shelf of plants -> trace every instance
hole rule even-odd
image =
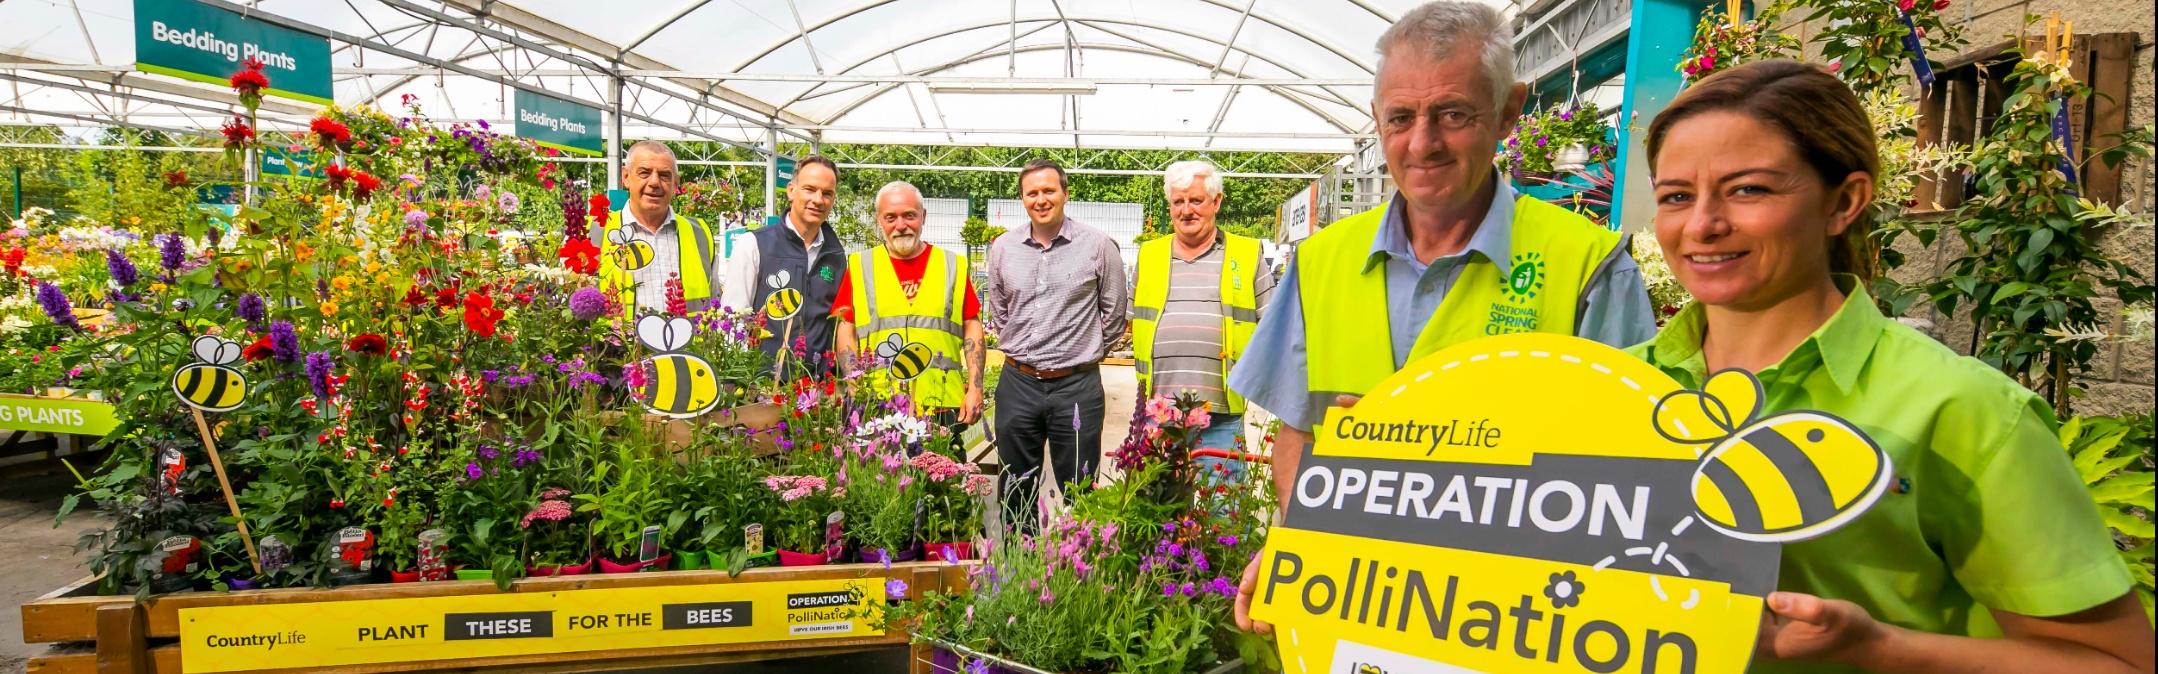
[[[904,642],[906,635],[870,627],[887,594],[943,589],[941,568],[967,563],[994,480],[961,459],[956,439],[909,414],[906,402],[842,380],[774,382],[756,347],[768,321],[759,313],[687,312],[678,298],[658,318],[627,311],[587,237],[614,205],[557,176],[541,147],[479,127],[436,124],[409,103],[402,117],[364,109],[326,111],[289,156],[317,158],[319,178],[284,176],[232,187],[252,200],[223,211],[196,206],[198,185],[176,172],[148,185],[114,182],[123,217],[61,221],[33,212],[0,236],[0,382],[8,393],[42,393],[54,386],[102,394],[114,420],[100,465],[73,465],[81,485],[60,510],[97,507],[111,522],[80,540],[93,579],[22,607],[27,643],[88,641],[150,667],[186,655],[190,671],[268,667],[457,665],[583,661],[629,648],[656,656]],[[438,649],[457,634],[456,612],[553,612],[551,645],[504,644],[531,660],[493,660],[485,648]],[[666,386],[656,358],[702,360],[717,377],[703,410],[651,409],[646,391]],[[284,624],[319,626],[313,645],[358,639],[375,648],[365,661],[319,661],[289,636],[233,643],[227,633]],[[224,129],[235,162],[262,150],[245,116]],[[462,636],[498,645],[526,623],[484,625]],[[214,657],[220,643],[260,646],[251,662]],[[661,637],[621,637],[607,631],[664,623]],[[56,668],[81,659],[62,650],[35,667]]]

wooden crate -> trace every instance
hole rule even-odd
[[[24,642],[57,644],[28,662],[28,672],[173,673],[182,671],[179,637],[181,609],[364,600],[502,594],[490,581],[447,581],[326,588],[299,588],[228,592],[195,592],[153,596],[138,603],[133,596],[97,596],[88,593],[95,579],[87,578],[21,605]],[[906,645],[910,637],[902,632],[875,636],[716,644],[389,663],[340,668],[352,672],[400,672],[457,670],[592,671],[825,655]],[[908,582],[910,597],[932,590],[964,590],[970,563],[915,562],[890,565],[861,564],[808,567],[750,569],[733,578],[724,571],[681,571],[532,578],[515,581],[508,593],[543,593],[575,590],[821,580],[896,579]]]

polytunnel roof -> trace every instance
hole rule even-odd
[[[0,59],[21,62],[0,65],[0,123],[85,123],[110,120],[157,128],[214,129],[234,105],[222,87],[132,71],[135,3],[200,1],[330,36],[337,103],[395,108],[402,95],[416,95],[432,117],[509,123],[512,87],[533,87],[605,108],[611,72],[625,76],[625,136],[717,139],[757,145],[773,126],[789,140],[870,143],[1348,151],[1373,128],[1367,110],[1376,36],[1418,0],[665,0],[650,2],[548,0],[11,0],[0,7]],[[272,99],[263,112],[272,126],[302,124],[312,105]]]

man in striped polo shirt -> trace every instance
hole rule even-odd
[[[1219,231],[1214,220],[1223,202],[1224,188],[1220,170],[1208,161],[1175,162],[1165,170],[1165,188],[1174,234],[1143,243],[1137,259],[1131,316],[1134,352],[1143,400],[1151,396],[1192,396],[1206,404],[1211,420],[1198,442],[1201,449],[1234,450],[1243,431],[1244,400],[1224,385],[1226,377],[1259,320],[1259,312],[1272,293],[1275,277],[1263,260],[1260,241]],[[1246,470],[1242,460],[1208,456],[1197,461],[1203,479],[1241,481]]]

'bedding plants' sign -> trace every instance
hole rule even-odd
[[[1298,466],[1284,523],[1273,530],[1261,555],[1253,617],[1273,623],[1286,670],[1343,674],[1451,671],[1520,672],[1741,672],[1749,663],[1766,595],[1776,587],[1780,543],[1824,534],[1868,508],[1889,482],[1888,456],[1854,427],[1830,414],[1802,411],[1760,414],[1761,385],[1741,370],[1718,373],[1700,390],[1686,390],[1659,371],[1613,348],[1572,337],[1526,333],[1479,340],[1441,351],[1390,377],[1352,408],[1332,408]]]
[[[720,644],[882,636],[874,625],[883,597],[868,590],[873,580],[835,579],[724,583],[190,608],[179,610],[182,671],[192,673],[298,668],[319,669],[371,664]]]
[[[250,59],[260,61],[271,85],[267,93],[329,106],[334,96],[328,39],[189,0],[134,0],[136,66],[141,71],[222,85]]]

